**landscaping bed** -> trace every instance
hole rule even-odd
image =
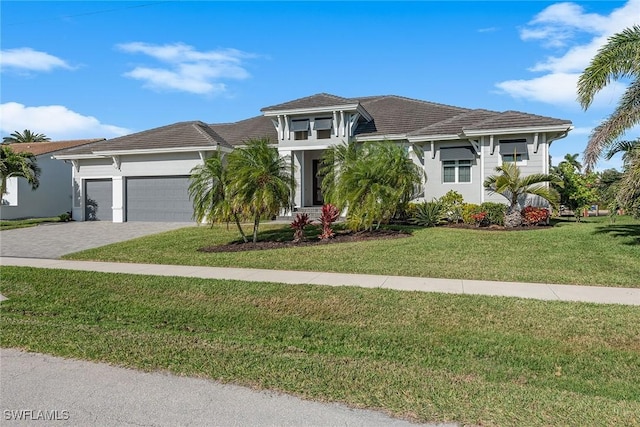
[[[378,230],[355,232],[346,230],[336,232],[332,238],[328,239],[310,238],[300,241],[268,240],[264,241],[244,243],[243,241],[236,241],[229,243],[209,246],[198,249],[201,252],[237,252],[262,250],[288,248],[306,246],[313,246],[352,242],[359,242],[373,240],[402,238],[412,236],[409,232],[402,230],[378,229]]]

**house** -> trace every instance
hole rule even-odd
[[[66,212],[71,212],[72,200],[72,189],[70,185],[72,177],[71,165],[67,163],[52,158],[52,155],[63,150],[81,146],[100,141],[104,141],[104,138],[96,139],[70,140],[50,142],[16,143],[10,144],[10,148],[17,153],[29,152],[36,156],[37,164],[41,170],[39,181],[41,185],[34,191],[24,178],[10,177],[7,181],[7,194],[3,195],[0,207],[0,219],[8,219],[50,217],[59,215]]]
[[[423,195],[426,200],[439,197],[451,190],[459,192],[467,202],[480,203],[487,201],[504,202],[503,197],[484,190],[483,181],[504,161],[515,161],[524,174],[549,173],[549,147],[553,141],[563,138],[573,128],[570,121],[515,111],[498,112],[481,109],[468,109],[391,95],[348,98],[323,93],[264,108],[261,115],[234,123],[208,124],[198,121],[178,123],[72,149],[56,154],[56,158],[72,161],[74,168],[73,218],[121,221],[191,221],[192,209],[187,190],[190,170],[215,151],[227,153],[242,145],[250,138],[269,137],[282,156],[289,156],[294,167],[297,187],[292,203],[296,210],[323,204],[321,179],[317,174],[323,150],[346,141],[393,141],[406,147],[408,154],[427,174]]]

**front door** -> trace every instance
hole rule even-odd
[[[323,177],[319,175],[319,168],[321,160],[319,159],[313,159],[312,162],[313,190],[312,188],[313,194],[313,205],[321,205],[324,203],[323,199],[321,186]]]

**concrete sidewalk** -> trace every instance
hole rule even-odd
[[[391,276],[298,271],[188,266],[121,263],[76,261],[48,259],[0,257],[0,266],[26,266],[44,268],[167,276],[176,276],[201,278],[275,282],[289,284],[309,284],[335,286],[353,286],[414,291],[515,297],[548,300],[631,305],[640,305],[640,288],[624,288],[507,282]]]

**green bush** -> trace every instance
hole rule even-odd
[[[424,202],[417,205],[416,212],[411,221],[412,222],[417,225],[428,227],[434,227],[443,223],[446,218],[442,205],[438,200],[434,200],[430,202]]]
[[[453,223],[457,223],[463,220],[462,215],[462,208],[464,203],[463,196],[459,193],[453,190],[449,190],[445,195],[438,199],[438,200],[442,206],[442,210],[446,216],[447,221]]]
[[[480,205],[481,210],[487,213],[487,218],[489,223],[502,226],[504,225],[504,216],[507,210],[508,206],[502,203],[485,202]]]
[[[482,212],[480,205],[469,203],[465,203],[462,207],[462,219],[464,223],[469,224],[475,224],[476,220],[471,216]]]

